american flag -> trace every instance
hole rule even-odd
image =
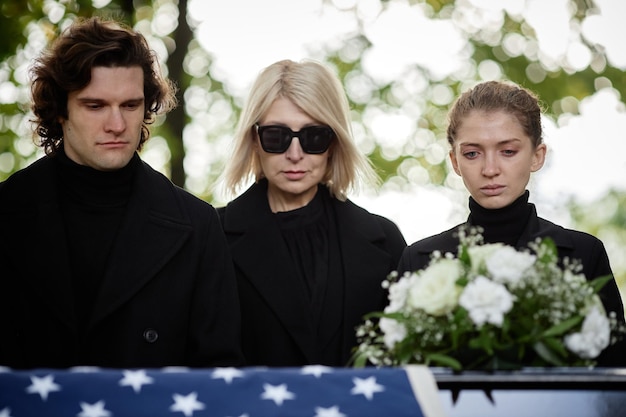
[[[392,417],[433,417],[442,415],[435,380],[426,367],[349,369],[320,366],[308,366],[300,368],[222,368],[200,369],[173,368],[151,369],[119,369],[75,368],[67,370],[38,369],[17,371],[4,368],[0,374],[0,417],[177,417],[267,417],[271,416],[316,417]]]

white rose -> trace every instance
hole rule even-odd
[[[379,326],[383,334],[384,343],[388,349],[392,349],[396,343],[401,341],[405,338],[407,334],[407,330],[405,326],[401,323],[396,320],[388,318],[381,318],[379,322]]]
[[[426,313],[437,316],[446,314],[454,309],[457,305],[459,295],[462,289],[455,283],[463,271],[460,262],[456,259],[441,259],[416,275],[416,279],[410,289],[407,298],[407,304],[417,309],[423,309]]]
[[[484,267],[486,259],[490,257],[492,253],[499,249],[503,247],[504,245],[500,243],[494,243],[492,244],[487,244],[469,247],[468,251],[471,261],[471,269],[473,273],[478,273],[482,267]]]
[[[589,359],[597,357],[605,348],[609,346],[610,340],[610,324],[608,319],[598,306],[593,306],[585,318],[580,332],[569,335],[565,337],[565,344],[568,349],[582,358]]]
[[[469,312],[470,317],[475,324],[480,327],[485,323],[490,323],[501,327],[504,318],[504,314],[511,310],[513,303],[513,297],[502,284],[496,283],[483,276],[478,276],[475,280],[469,283],[465,288],[459,299],[459,304]]]
[[[532,267],[536,260],[536,256],[526,252],[520,252],[510,246],[504,246],[493,252],[486,260],[485,264],[489,273],[494,281],[501,283],[509,283],[514,284],[518,282],[526,270]]]

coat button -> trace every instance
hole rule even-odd
[[[158,333],[156,330],[152,329],[146,329],[143,334],[144,340],[149,343],[153,343],[157,341],[158,337]]]

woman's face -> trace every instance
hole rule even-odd
[[[304,206],[312,200],[316,193],[318,185],[322,180],[326,172],[330,150],[320,154],[308,154],[303,151],[298,136],[294,137],[288,149],[283,153],[266,153],[261,146],[259,138],[256,134],[254,145],[259,158],[262,170],[269,183],[268,190],[268,199],[273,212],[293,210]],[[289,99],[281,97],[275,100],[265,115],[259,122],[259,126],[276,125],[285,126],[296,132],[305,127],[324,125],[306,114]]]
[[[482,111],[472,111],[465,118],[457,131],[457,137],[450,155],[451,161],[456,173],[461,176],[466,187],[476,202],[486,209],[495,209],[508,206],[525,192],[531,173],[541,169],[545,160],[546,146],[541,144],[534,148],[531,138],[527,136],[517,118],[503,111],[486,112]]]

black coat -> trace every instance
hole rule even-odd
[[[82,337],[79,336],[72,292],[69,262],[57,192],[57,183],[53,158],[45,157],[17,173],[0,185],[0,364],[16,368],[48,367],[57,368],[80,365],[111,367],[211,366],[241,364],[239,311],[234,272],[225,239],[214,208],[172,184],[168,179],[142,162],[135,175],[126,214],[110,256],[101,287],[93,306],[93,314]]]
[[[336,220],[343,277],[329,277],[318,329],[312,328],[309,304],[301,281],[295,279],[297,268],[292,261],[280,231],[271,212],[267,198],[267,183],[264,179],[223,208],[218,209],[232,254],[237,276],[242,314],[242,344],[247,363],[251,365],[280,366],[297,366],[320,363],[333,366],[346,366],[356,342],[355,327],[362,322],[363,315],[384,308],[387,302],[386,294],[380,284],[395,267],[406,243],[397,226],[386,218],[372,214],[349,201],[342,202],[329,196]],[[324,346],[325,342],[337,337],[337,332],[341,333],[342,347],[338,358],[327,352],[316,352],[314,346]],[[320,187],[318,192],[328,193],[327,187]]]
[[[592,235],[582,232],[564,228],[538,216],[534,205],[529,203],[533,208],[527,224],[521,236],[516,245],[518,249],[527,248],[529,243],[538,238],[549,237],[553,239],[557,247],[559,259],[567,258],[581,260],[583,268],[582,272],[588,280],[612,274],[607,253],[602,242]],[[431,253],[437,250],[443,252],[457,253],[459,241],[455,234],[461,226],[469,225],[464,223],[439,234],[418,241],[406,248],[398,265],[398,271],[401,275],[404,271],[414,271],[422,269],[429,263]],[[621,297],[615,280],[610,280],[599,293],[606,311],[614,311],[619,321],[624,323],[624,309]],[[608,348],[599,364],[626,366],[626,347],[623,343]]]

